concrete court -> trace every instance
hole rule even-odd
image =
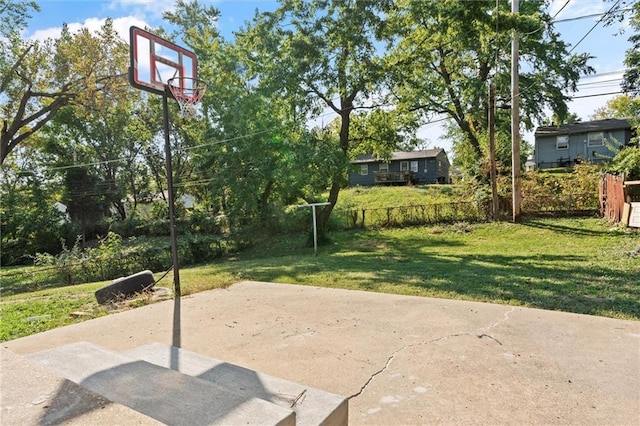
[[[228,288],[184,296],[179,303],[180,344],[182,348],[341,395],[349,396],[349,425],[494,424],[567,424],[640,425],[640,322],[500,305],[270,283],[242,282]],[[23,355],[77,341],[91,342],[120,352],[153,342],[171,344],[177,337],[172,334],[175,302],[171,300],[3,343],[3,347]]]

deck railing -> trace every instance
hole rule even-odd
[[[409,183],[413,182],[415,174],[413,171],[386,172],[381,172],[377,171],[379,172],[374,172],[374,183],[378,184],[387,183]]]

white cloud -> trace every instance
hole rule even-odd
[[[113,19],[113,25],[115,30],[121,38],[128,42],[129,40],[129,27],[136,26],[143,28],[149,24],[136,16],[125,16]],[[77,32],[82,28],[86,28],[93,33],[98,32],[105,22],[107,18],[93,18],[88,18],[82,23],[76,22],[67,24],[69,31],[73,34]],[[59,26],[35,31],[36,32],[26,37],[29,39],[43,41],[50,38],[59,38],[62,28],[63,27]]]
[[[132,11],[135,15],[144,16],[153,20],[159,19],[164,12],[174,10],[175,6],[175,2],[172,0],[114,0],[109,4],[108,8],[114,10],[125,10]]]

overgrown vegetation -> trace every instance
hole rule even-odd
[[[116,228],[121,234],[110,231],[92,245],[84,248],[79,237],[71,246],[60,240],[61,251],[54,253],[38,253],[33,257],[35,264],[42,267],[37,274],[34,268],[5,269],[2,273],[4,292],[13,293],[72,284],[112,279],[146,269],[160,271],[168,269],[172,263],[167,220],[152,218],[146,221],[132,220],[118,223],[131,225]],[[330,222],[332,231],[357,228],[403,227],[430,224],[447,224],[463,221],[472,222],[487,221],[490,217],[490,189],[474,181],[465,181],[457,185],[439,185],[415,187],[391,187],[351,188],[344,190]],[[208,262],[262,243],[282,235],[309,231],[311,227],[311,211],[292,207],[285,209],[278,209],[279,213],[225,232],[219,220],[200,210],[184,213],[184,218],[178,222],[179,261],[184,266]],[[557,215],[591,214],[597,210],[597,192],[598,170],[595,166],[582,165],[576,167],[572,172],[560,175],[537,172],[525,174],[523,178],[524,212],[530,214],[551,213]],[[498,183],[503,217],[510,214],[510,181],[505,178]]]
[[[178,1],[162,15],[172,31],[152,30],[197,54],[198,76],[210,86],[201,103],[202,120],[183,120],[173,102],[168,106],[179,224],[191,223],[195,210],[209,221],[195,221],[180,231],[183,236],[191,232],[198,247],[208,244],[201,236],[232,234],[234,243],[253,238],[246,230],[261,228],[274,217],[282,217],[285,206],[326,200],[330,204],[317,211],[321,230],[332,224],[330,215],[339,205],[350,160],[362,152],[386,157],[394,150],[409,150],[426,141],[419,141],[416,130],[444,112],[450,131],[448,136],[456,153],[455,165],[480,181],[477,190],[458,202],[486,203],[478,206],[478,217],[486,216],[487,101],[486,82],[494,82],[498,98],[508,98],[510,63],[506,48],[514,30],[528,36],[521,39],[522,79],[529,89],[521,93],[522,124],[529,129],[550,109],[559,117],[567,115],[567,100],[582,75],[591,73],[590,54],[570,51],[557,32],[547,2],[539,0],[524,3],[514,21],[508,2],[452,0],[448,2],[376,1],[361,2],[308,0],[280,2],[270,13],[258,13],[229,40],[222,38],[215,24],[221,17],[215,6],[194,1]],[[162,108],[159,96],[146,96],[123,80],[129,65],[128,44],[119,37],[112,20],[106,19],[99,31],[73,30],[63,24],[58,35],[45,41],[24,38],[30,17],[40,9],[35,1],[15,0],[0,8],[0,89],[4,101],[0,108],[0,116],[6,127],[0,135],[1,195],[4,201],[0,208],[4,265],[28,264],[37,253],[59,254],[63,245],[73,248],[78,234],[85,250],[112,231],[124,238],[166,234],[167,184],[164,171]],[[496,111],[496,151],[499,164],[510,165],[510,121],[506,109]],[[501,192],[502,208],[508,210],[508,194]],[[419,219],[388,221],[395,223],[417,223]],[[194,203],[187,214],[184,198]],[[321,128],[310,128],[321,119]]]
[[[321,286],[410,295],[490,302],[628,319],[640,319],[640,288],[636,285],[640,272],[640,238],[637,232],[611,226],[603,220],[594,218],[568,219],[532,218],[521,224],[499,222],[476,224],[462,223],[394,229],[374,229],[331,233],[332,244],[321,247],[317,258],[306,244],[306,233],[293,233],[272,238],[234,255],[198,266],[181,268],[181,286],[184,295],[226,286],[242,280],[251,280]],[[4,292],[1,302],[0,340],[7,340],[106,314],[111,311],[96,304],[93,292],[105,283],[94,283],[19,293],[12,296]],[[171,287],[171,273],[158,284]]]

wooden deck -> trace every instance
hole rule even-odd
[[[414,182],[415,176],[414,172],[410,171],[403,171],[399,172],[374,172],[374,184],[391,184],[398,183],[409,184]]]

